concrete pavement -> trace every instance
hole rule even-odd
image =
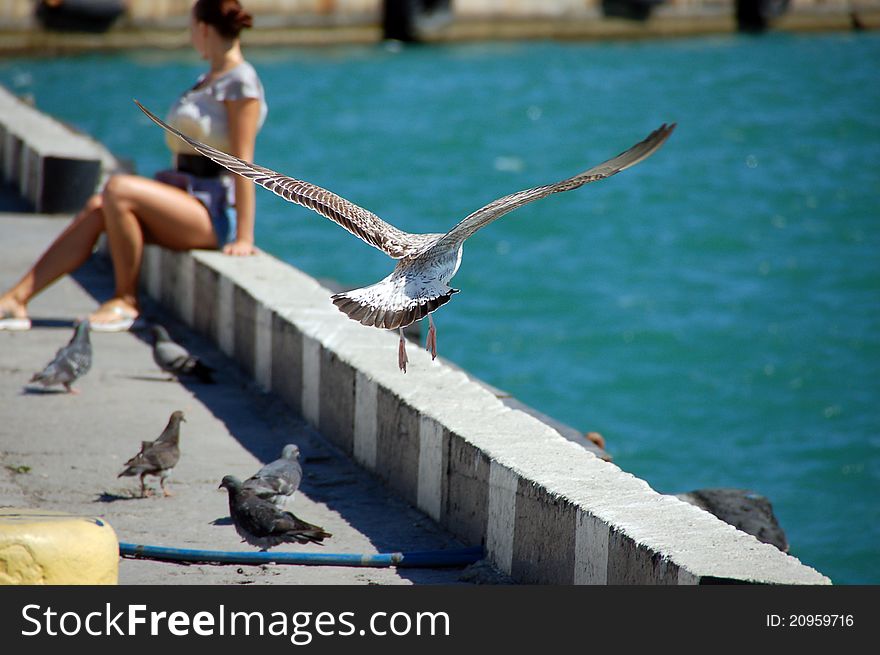
[[[107,263],[93,257],[75,276],[62,279],[39,296],[29,306],[34,329],[23,333],[0,332],[0,506],[41,508],[102,517],[112,525],[120,541],[181,548],[256,551],[240,541],[228,519],[227,496],[216,488],[225,473],[247,478],[264,462],[276,458],[285,442],[297,443],[303,451],[305,479],[293,505],[296,514],[334,534],[323,546],[283,545],[275,550],[359,553],[438,550],[464,546],[349,460],[273,395],[263,393],[208,341],[161,314],[155,305],[145,305],[146,318],[166,324],[173,337],[217,368],[219,385],[171,382],[153,363],[146,333],[92,334],[94,356],[93,369],[76,384],[77,395],[28,386],[27,382],[71,336],[72,319],[86,315],[111,294],[112,277]],[[461,569],[374,569],[272,565],[256,566],[181,565],[144,560],[123,559],[120,563],[120,584],[378,584],[457,583],[463,578]],[[182,409],[188,418],[181,432],[181,459],[168,483],[173,497],[139,498],[137,478],[116,478],[124,462],[137,451],[141,440],[157,438],[172,411]],[[64,219],[18,214],[0,214],[0,288],[9,286],[67,223]],[[476,576],[479,581],[497,581],[491,569]]]

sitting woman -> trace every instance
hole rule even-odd
[[[131,328],[140,315],[137,286],[145,242],[176,250],[221,248],[225,254],[241,256],[254,254],[255,191],[251,182],[233,175],[191,150],[179,139],[168,138],[168,144],[175,155],[175,170],[160,172],[155,180],[132,175],[113,175],[100,194],[92,196],[70,224],[14,286],[0,296],[0,329],[30,329],[27,306],[31,298],[63,275],[73,271],[89,258],[101,233],[106,232],[115,278],[115,295],[89,316],[93,331],[122,331]],[[190,28],[192,45],[211,66],[176,102],[169,113],[169,122],[185,133],[249,161],[253,159],[256,134],[264,122],[267,111],[262,85],[253,67],[243,58],[238,35],[253,22],[237,0],[197,0],[192,7]]]

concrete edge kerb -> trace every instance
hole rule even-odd
[[[206,251],[177,253],[149,246],[143,260],[141,283],[149,295],[178,315],[186,323],[211,338],[265,389],[279,395],[340,448],[465,542],[484,545],[495,564],[519,581],[530,583],[599,583],[697,584],[707,579],[780,584],[829,584],[828,577],[679,499],[657,494],[644,482],[565,439],[556,430],[523,411],[508,407],[484,386],[419,349],[410,346],[410,371],[403,376],[395,364],[396,335],[360,326],[344,317],[329,301],[330,292],[306,274],[266,254],[244,259]],[[0,88],[0,163],[28,189],[55,189],[64,170],[31,164],[52,159],[35,151],[35,132],[10,130],[23,117],[38,121],[42,115]],[[90,138],[66,131],[82,154],[98,151],[102,176],[119,167],[113,156]]]
[[[174,310],[181,319],[212,338],[260,383],[260,387],[277,393],[326,436],[414,504],[466,542],[483,544],[494,563],[519,581],[533,583],[632,583],[695,584],[704,579],[780,584],[829,584],[828,577],[683,501],[654,492],[648,484],[565,439],[555,429],[522,411],[507,407],[484,386],[410,345],[410,369],[405,376],[396,369],[396,335],[356,325],[329,303],[330,292],[308,275],[264,253],[252,258],[230,258],[215,252],[172,253],[149,245],[142,272],[143,285],[149,294]]]
[[[111,172],[122,168],[117,160],[103,145],[86,135],[74,131],[64,124],[36,109],[0,86],[0,180],[16,188],[22,197],[39,213],[66,213],[76,211],[103,183]]]

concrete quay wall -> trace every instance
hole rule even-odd
[[[62,213],[76,211],[108,173],[120,165],[103,145],[86,135],[77,132],[53,118],[33,109],[0,85],[0,182],[13,186],[34,211],[41,213]]]
[[[339,312],[329,300],[331,292],[309,276],[265,253],[245,260],[207,251],[178,253],[149,246],[142,271],[145,290],[185,322],[216,341],[224,352],[235,359],[265,390],[277,394],[353,459],[383,480],[400,495],[470,545],[482,544],[496,566],[522,583],[585,584],[693,584],[727,582],[782,584],[826,584],[830,581],[812,568],[681,500],[654,492],[648,484],[562,437],[556,430],[525,412],[508,407],[480,383],[410,344],[408,373],[399,372],[396,361],[397,335],[358,325]]]
[[[397,335],[355,324],[330,303],[330,291],[309,276],[265,253],[249,258],[227,257],[216,251],[174,252],[148,245],[140,275],[144,290],[187,324],[211,338],[264,388],[280,397],[349,456],[467,544],[484,546],[492,562],[519,582],[543,584],[705,584],[721,582],[780,584],[829,584],[829,579],[795,559],[677,498],[655,492],[648,484],[563,437],[557,430],[528,413],[508,405],[483,384],[410,344],[410,367],[405,375],[397,369]],[[34,109],[20,104],[14,114],[0,113],[0,132],[25,119]],[[35,166],[40,187],[52,190],[59,182],[53,167]],[[20,135],[26,148],[39,136],[27,130]],[[105,162],[104,175],[115,167],[113,160]]]
[[[419,38],[431,42],[451,42],[496,39],[593,39],[663,37],[736,32],[735,0],[667,0],[653,7],[647,20],[635,20],[605,15],[603,0],[452,0],[449,11],[419,19]],[[0,53],[54,53],[87,50],[111,50],[144,47],[183,48],[190,46],[187,27],[191,0],[128,0],[127,10],[108,31],[98,34],[43,31],[34,15],[34,0],[0,0]],[[255,17],[255,28],[242,34],[245,46],[315,45],[341,43],[375,43],[382,39],[383,0],[247,0],[245,6]],[[786,31],[817,31],[880,28],[880,0],[791,0],[786,13],[770,21],[771,28]]]
[[[244,0],[243,4],[258,20],[259,25],[338,25],[381,21],[384,0]],[[578,19],[602,16],[602,0],[450,0],[450,10],[453,18],[464,20],[545,18]],[[128,0],[126,12],[120,21],[134,27],[178,26],[186,28],[193,0]],[[875,0],[790,0],[789,11],[796,12],[863,11],[879,5]],[[736,0],[665,0],[655,8],[658,13],[685,13],[732,12]],[[34,0],[0,0],[0,26],[29,25],[34,23]]]

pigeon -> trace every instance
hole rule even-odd
[[[281,510],[271,502],[243,488],[242,484],[235,476],[227,475],[222,480],[218,488],[224,488],[228,491],[230,515],[237,532],[244,542],[257,547],[264,551],[283,543],[313,543],[321,545],[323,540],[332,536],[321,528],[303,521],[290,512]]]
[[[69,343],[57,351],[54,359],[40,372],[33,375],[30,382],[38,382],[46,387],[62,384],[69,393],[79,393],[72,386],[73,382],[85,374],[90,370],[92,362],[92,348],[90,340],[90,325],[87,319],[77,323],[74,334]]]
[[[299,460],[300,450],[295,444],[289,444],[284,447],[280,458],[263,466],[258,472],[244,481],[242,485],[243,489],[275,504],[281,510],[298,488],[302,478],[302,469]]]
[[[166,329],[159,325],[154,325],[151,330],[154,338],[153,350],[152,352],[155,363],[163,370],[176,376],[193,376],[205,383],[214,383],[213,375],[214,369],[204,363],[196,356],[192,355],[183,347],[171,339]]]
[[[178,463],[180,455],[179,445],[180,423],[185,420],[183,412],[178,410],[173,412],[170,417],[167,425],[161,435],[154,441],[142,441],[140,452],[126,462],[125,468],[117,477],[140,475],[141,497],[149,495],[145,486],[144,478],[148,475],[159,476],[162,492],[166,497],[172,495],[165,489],[165,480],[170,474],[172,468]]]
[[[351,319],[370,327],[399,330],[398,366],[405,374],[407,361],[403,328],[416,321],[428,317],[429,325],[426,346],[434,359],[437,353],[436,330],[431,313],[449,301],[460,290],[448,286],[461,264],[464,242],[482,228],[518,208],[556,193],[568,191],[610,177],[647,159],[663,145],[675,128],[675,124],[663,124],[642,140],[618,155],[570,178],[516,192],[497,199],[468,215],[445,233],[413,234],[399,229],[367,210],[326,189],[243,160],[191,138],[164,122],[135,100],[136,104],[153,122],[185,142],[199,153],[244,178],[248,179],[287,200],[313,210],[397,261],[395,268],[387,277],[372,285],[333,295],[331,299],[334,305]],[[499,275],[499,271],[489,270],[486,275]]]

